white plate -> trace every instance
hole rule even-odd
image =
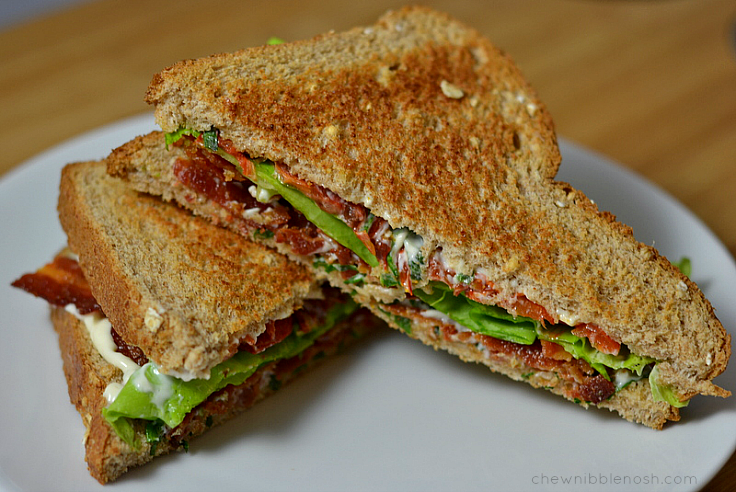
[[[705,485],[730,456],[736,443],[735,399],[695,398],[683,413],[682,421],[658,432],[625,421],[605,411],[582,409],[548,393],[535,390],[433,350],[390,330],[321,366],[234,421],[192,442],[191,451],[161,458],[126,475],[111,488],[115,490],[297,490],[301,491],[394,490],[695,490]],[[44,264],[65,241],[55,214],[59,170],[66,162],[103,157],[114,147],[155,127],[151,115],[143,115],[89,133],[40,155],[0,181],[0,257],[0,395],[0,490],[98,490],[102,488],[88,475],[83,458],[83,425],[68,398],[55,336],[43,302],[8,286],[13,279]],[[711,299],[724,326],[736,327],[736,265],[719,240],[688,211],[655,187],[601,157],[562,140],[563,165],[560,178],[570,182],[634,228],[639,239],[675,259],[687,254],[693,261],[694,279]],[[734,368],[716,380],[725,388],[736,389]]]

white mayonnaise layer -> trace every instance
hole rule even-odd
[[[65,310],[83,322],[88,332],[94,347],[106,361],[119,369],[123,372],[123,379],[122,383],[110,383],[105,390],[104,395],[108,402],[114,401],[122,388],[134,372],[141,368],[133,360],[117,351],[117,346],[113,339],[111,331],[112,327],[108,319],[97,312],[81,315],[74,304],[70,304],[65,307]]]
[[[115,400],[125,384],[132,378],[132,382],[139,391],[153,394],[152,399],[153,404],[160,407],[173,395],[172,377],[159,373],[158,368],[150,362],[142,367],[128,357],[118,351],[112,336],[112,326],[108,319],[98,312],[81,315],[74,304],[70,304],[65,307],[65,310],[83,322],[87,330],[93,345],[103,358],[103,359],[123,372],[122,382],[111,382],[106,388],[103,394],[109,404]],[[146,373],[149,366],[155,375],[158,383],[154,384],[147,378]]]

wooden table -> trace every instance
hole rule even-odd
[[[512,55],[550,108],[560,135],[609,156],[664,188],[697,214],[736,255],[736,58],[735,39],[736,3],[732,0],[607,1],[561,0],[486,1],[449,0],[425,2],[472,24]],[[345,2],[341,0],[271,1],[220,0],[217,4],[196,1],[102,0],[83,5],[0,32],[0,140],[0,175],[45,149],[88,130],[149,110],[141,99],[153,73],[176,61],[258,44],[275,34],[288,40],[306,38],[330,29],[338,30],[371,23],[385,10],[403,5],[396,1]],[[732,491],[736,485],[736,456],[732,458],[707,488]]]

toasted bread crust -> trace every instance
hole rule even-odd
[[[116,436],[111,427],[104,421],[101,412],[106,403],[102,393],[110,382],[121,380],[121,372],[113,366],[107,363],[93,347],[83,324],[61,308],[51,308],[51,317],[54,328],[58,333],[64,371],[68,386],[71,403],[75,405],[81,416],[86,429],[85,440],[86,458],[90,474],[101,483],[112,481],[130,467],[142,464],[153,458],[148,452],[137,453]]]
[[[552,317],[594,324],[636,353],[660,359],[662,382],[675,388],[684,399],[696,393],[727,395],[709,381],[725,370],[730,354],[730,338],[699,288],[651,247],[636,242],[631,230],[600,210],[583,193],[553,179],[560,161],[552,121],[547,110],[508,57],[473,30],[444,15],[419,7],[388,13],[376,25],[286,45],[256,48],[179,63],[154,76],[146,100],[155,106],[157,122],[168,132],[184,125],[201,131],[214,127],[250,155],[285,163],[294,174],[323,186],[352,202],[362,204],[396,228],[404,226],[424,237],[424,257],[439,247],[448,266],[458,273],[485,275],[499,292],[493,302],[509,301],[519,294],[544,307]]]
[[[184,449],[181,444],[182,438],[187,440],[201,434],[214,425],[218,425],[238,415],[275,391],[267,384],[277,363],[271,363],[260,369],[244,383],[229,393],[228,409],[211,414],[207,405],[200,406],[194,416],[189,418],[187,427],[189,433],[176,439],[163,439],[152,452],[151,445],[146,440],[142,425],[135,424],[137,438],[142,446],[136,451],[119,438],[102,416],[101,411],[107,403],[102,393],[109,382],[119,382],[122,377],[121,371],[106,362],[94,348],[83,323],[61,308],[51,308],[51,317],[54,327],[58,334],[65,376],[67,380],[71,403],[75,405],[81,416],[86,429],[85,440],[86,461],[91,475],[101,483],[111,482],[130,469],[147,463],[155,457]],[[331,338],[322,345],[318,340],[316,353],[320,351],[326,355],[331,355],[374,329],[381,322],[369,315],[358,313],[354,317],[341,323],[326,335]],[[307,372],[301,370],[297,372],[279,372],[279,382],[286,385],[298,374]],[[324,358],[320,356],[305,358],[303,367],[312,367]],[[216,406],[220,411],[223,399],[219,399]]]
[[[290,262],[284,257],[237,235],[216,227],[176,207],[148,196],[142,196],[106,174],[104,163],[80,163],[65,167],[62,173],[59,203],[60,221],[68,236],[71,249],[78,254],[80,263],[94,295],[122,338],[139,347],[165,371],[187,377],[205,377],[213,366],[230,356],[245,337],[255,338],[264,331],[266,321],[288,316],[315,287],[314,279],[306,269]]]

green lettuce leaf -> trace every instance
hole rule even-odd
[[[133,374],[112,403],[102,410],[103,415],[123,440],[132,446],[137,447],[134,430],[128,419],[159,420],[172,428],[180,424],[188,413],[213,393],[229,385],[242,384],[263,365],[273,361],[294,357],[313,344],[315,340],[357,309],[357,304],[349,298],[345,303],[336,304],[328,313],[324,324],[305,334],[294,332],[284,340],[259,354],[252,354],[246,351],[241,351],[231,358],[214,367],[211,372],[209,379],[195,379],[188,381],[159,373],[155,365],[148,363]]]
[[[251,180],[260,188],[273,195],[278,194],[304,215],[312,223],[337,242],[351,250],[370,266],[376,268],[379,264],[377,258],[358,237],[351,227],[335,216],[324,211],[311,199],[298,190],[282,183],[276,174],[274,164],[268,161],[253,161],[255,169],[255,176],[246,175],[240,163],[236,158],[219,147],[217,143],[218,131],[214,129],[204,133],[204,142],[207,149],[223,158],[235,166],[241,174]],[[201,132],[183,128],[165,135],[167,147],[185,136],[199,137]]]
[[[691,261],[688,257],[682,257],[680,260],[675,262],[673,260],[672,264],[678,268],[682,274],[688,277],[691,277],[692,270]]]
[[[659,375],[658,367],[655,365],[652,369],[649,376],[649,381],[654,401],[663,401],[675,407],[680,408],[687,406],[689,404],[689,400],[681,401],[670,387],[659,384],[658,379]]]
[[[655,361],[655,359],[632,354],[623,346],[618,355],[605,354],[593,347],[587,338],[581,338],[572,334],[568,326],[558,325],[548,329],[542,328],[537,331],[540,339],[556,343],[560,345],[576,359],[583,359],[607,379],[609,378],[606,368],[610,368],[614,370],[627,369],[641,377],[644,368]]]
[[[200,134],[200,132],[183,127],[180,127],[177,131],[171,132],[165,134],[165,141],[167,149],[173,144],[175,143],[185,136],[192,136],[196,139]]]
[[[311,222],[329,236],[340,244],[348,248],[355,253],[369,265],[373,267],[378,267],[377,258],[358,237],[353,230],[341,220],[321,209],[313,200],[294,188],[282,183],[276,174],[274,164],[267,162],[254,162],[256,174],[257,185],[269,191],[280,195]]]
[[[382,309],[378,308],[384,314],[392,321],[403,331],[408,334],[412,334],[411,324],[411,320],[407,318],[390,312]]]
[[[636,355],[623,348],[618,355],[605,354],[593,347],[587,339],[578,337],[572,334],[569,326],[559,324],[552,327],[544,327],[538,322],[532,319],[520,316],[515,317],[500,307],[485,305],[469,299],[463,295],[455,296],[448,286],[438,282],[431,282],[431,294],[417,288],[413,293],[431,307],[445,314],[450,318],[474,332],[516,343],[530,345],[538,338],[559,344],[576,359],[583,359],[605,377],[609,378],[607,368],[615,370],[627,369],[640,376],[646,367],[656,359]]]
[[[421,289],[415,289],[414,294],[424,302],[463,326],[475,332],[503,340],[528,345],[533,344],[537,337],[536,329],[538,322],[529,318],[519,316],[515,317],[502,308],[481,304],[462,295],[455,296],[450,288],[440,282],[431,282],[431,293]]]

